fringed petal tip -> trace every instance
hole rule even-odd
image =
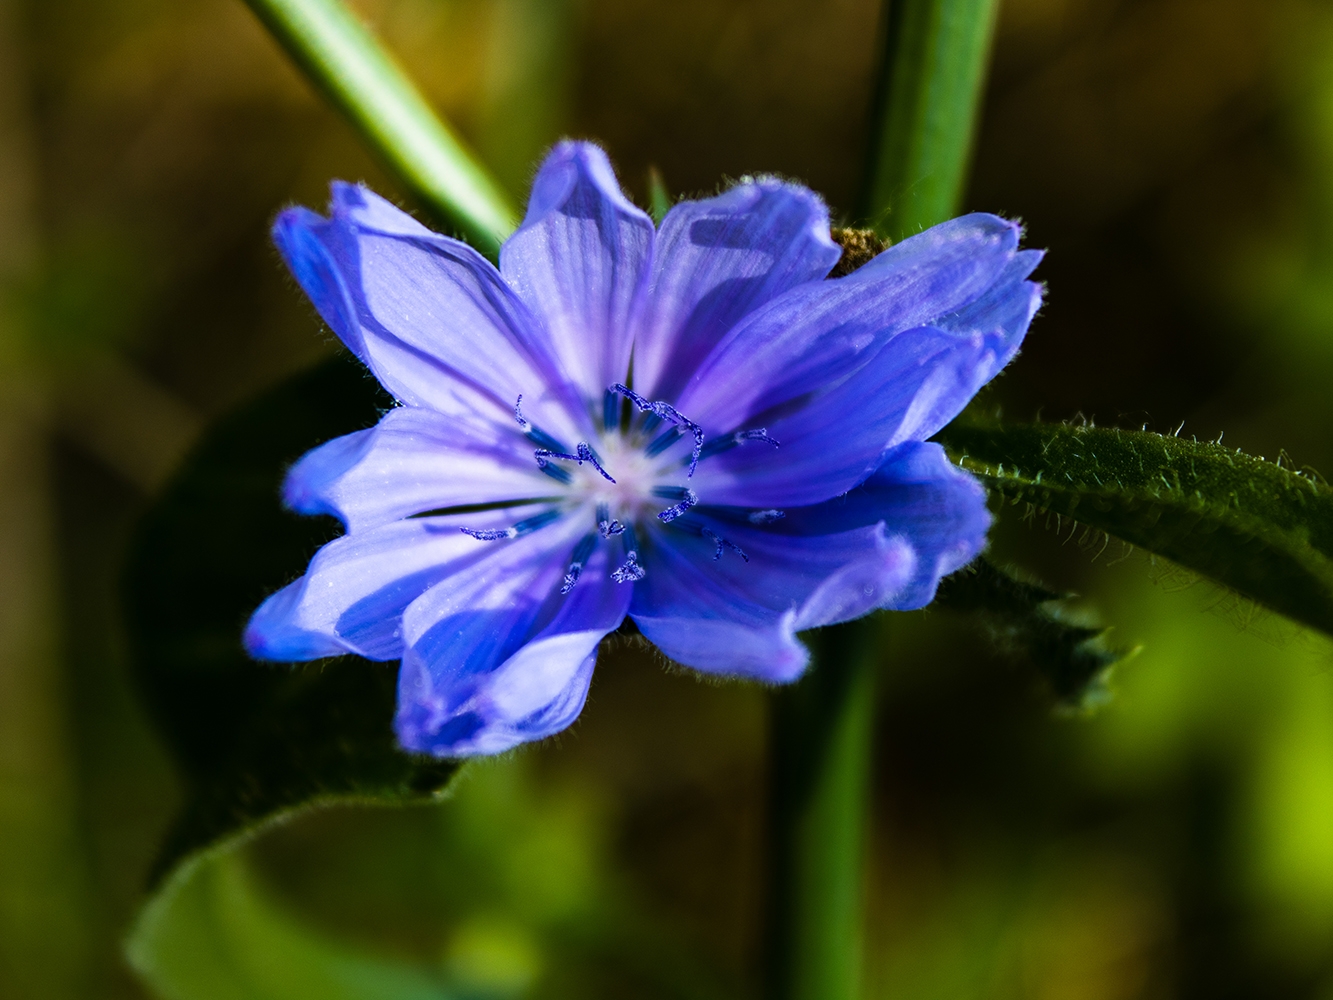
[[[621,212],[650,221],[645,213],[626,197],[620,186],[609,158],[601,147],[589,141],[565,139],[557,143],[543,161],[534,179],[525,216],[520,230],[539,223],[549,214],[564,208],[577,187],[586,185],[591,196],[604,200]]]
[[[302,578],[273,594],[253,613],[243,633],[242,644],[247,654],[255,660],[284,663],[303,662],[346,654],[348,649],[330,635],[304,629],[295,620],[296,611],[304,595],[306,579]]]
[[[461,758],[494,754],[561,732],[574,722],[584,706],[603,631],[569,633],[529,643],[492,673],[477,680],[471,691],[438,686],[431,667],[411,650],[404,658],[400,674],[398,705],[394,726],[400,745],[407,750],[437,757]]]

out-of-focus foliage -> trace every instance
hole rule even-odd
[[[131,654],[143,699],[188,781],[187,801],[158,860],[155,876],[162,876],[192,852],[235,839],[294,810],[344,800],[398,803],[425,798],[443,789],[457,767],[456,763],[409,756],[398,749],[392,730],[397,671],[353,657],[284,667],[252,661],[237,642],[237,628],[262,599],[301,574],[310,552],[337,532],[333,523],[294,515],[275,503],[286,468],[314,445],[371,425],[392,401],[354,360],[343,355],[290,380],[212,427],[144,520],[130,556],[124,589]]]
[[[282,203],[321,204],[329,176],[359,179],[401,197],[234,0],[5,0],[0,21],[0,553],[0,981],[19,996],[145,998],[152,988],[127,972],[119,949],[181,790],[130,679],[115,592],[132,525],[204,420],[329,352],[329,343],[267,246],[266,226]],[[1112,543],[1083,548],[1003,511],[995,559],[1029,565],[1056,590],[1083,592],[1116,627],[1108,641],[1144,652],[1115,671],[1115,700],[1092,719],[1054,718],[1021,675],[943,611],[893,618],[884,662],[866,966],[870,995],[955,998],[1313,997],[1333,987],[1333,688],[1327,649],[1285,623]],[[1011,416],[1167,427],[1262,454],[1333,469],[1332,420],[1333,18],[1318,0],[1005,0],[968,207],[1019,215],[1047,256],[1048,304],[995,396]],[[697,987],[646,986],[691,961],[734,997],[756,981],[762,900],[763,693],[665,674],[634,646],[621,647],[601,665],[583,721],[563,738],[476,772],[449,803],[405,810],[317,812],[266,836],[224,864],[213,885],[306,941],[359,957],[542,996],[688,995]],[[648,165],[658,164],[672,194],[711,189],[719,177],[774,170],[809,181],[848,222],[859,177],[878,4],[867,0],[582,0],[354,0],[425,89],[521,200],[536,155],[561,131],[599,138],[645,203]],[[584,939],[592,905],[658,919],[641,937]],[[532,873],[563,872],[568,887],[540,891],[566,918],[532,916]],[[302,955],[273,947],[259,956],[276,976]],[[658,936],[672,948],[625,972]]]
[[[942,582],[933,608],[960,613],[981,626],[996,650],[1033,669],[1062,710],[1095,710],[1108,698],[1107,684],[1113,667],[1131,652],[1117,649],[1108,641],[1108,629],[1072,619],[1061,604],[1074,595],[1057,593],[1000,568],[984,556]]]

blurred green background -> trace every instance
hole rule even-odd
[[[349,130],[313,95],[238,0],[0,0],[0,997],[152,997],[121,954],[155,849],[179,800],[178,780],[131,683],[118,608],[118,575],[135,521],[209,418],[335,349],[269,248],[266,225],[290,201],[321,205],[329,178],[360,179],[401,198]],[[1148,556],[1004,512],[994,552],[1070,589],[1138,655],[1116,671],[1114,702],[1092,717],[1055,715],[1028,669],[989,654],[985,640],[942,611],[896,616],[883,660],[865,979],[870,997],[917,999],[1333,998],[1333,650],[1323,641]],[[1085,419],[1197,435],[1329,471],[1333,456],[1333,6],[1319,0],[1004,0],[968,206],[1021,217],[1047,257],[1048,307],[991,399],[1012,416]],[[199,879],[166,934],[155,990],[174,998],[755,997],[763,911],[766,692],[672,673],[628,642],[604,654],[583,719],[559,739],[471,768],[446,804],[400,810],[325,810],[264,836]],[[772,170],[809,182],[844,216],[859,183],[880,3],[869,0],[364,0],[355,4],[519,200],[542,149],[562,133],[601,140],[641,202],[654,165],[674,193],[710,193],[726,178]]]

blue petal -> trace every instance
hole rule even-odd
[[[283,488],[285,504],[299,513],[336,515],[352,533],[363,531],[410,515],[457,506],[550,496],[553,483],[539,471],[533,457],[533,447],[512,420],[504,427],[482,421],[448,417],[420,407],[403,407],[389,411],[376,427],[334,439],[304,455],[289,471]]]
[[[630,317],[636,298],[642,294],[653,250],[654,232],[651,220],[622,194],[605,154],[592,144],[565,141],[554,147],[535,178],[524,223],[503,245],[500,257],[501,273],[531,310],[543,319],[565,374],[593,402],[600,405],[606,387],[626,379],[631,348]]]
[[[975,214],[955,219],[895,245],[847,277],[801,285],[764,306],[732,330],[702,364],[675,405],[713,435],[752,425],[759,417],[849,376],[878,354],[885,343],[900,332],[930,325],[949,330],[947,319],[960,316],[966,331],[991,315],[1011,320],[1011,295],[1020,294],[1024,302],[1032,302],[1032,288],[1013,280],[1019,234],[1017,225],[990,215]],[[1018,328],[992,331],[1009,356],[1026,330],[1026,322]],[[1011,292],[994,304],[988,295],[999,287]],[[968,309],[976,304],[980,316]]]
[[[1043,289],[1040,284],[1026,280],[1044,257],[1044,250],[1025,250],[1016,253],[988,291],[963,309],[937,320],[935,326],[963,334],[980,334],[986,337],[995,355],[995,370],[987,379],[1007,365],[1017,351],[1032,320],[1041,306]]]
[[[821,504],[786,510],[784,517],[769,524],[769,530],[777,534],[828,535],[882,522],[888,531],[909,541],[916,554],[915,572],[903,591],[879,606],[899,610],[919,609],[932,601],[941,578],[965,566],[984,549],[991,521],[984,490],[975,478],[952,464],[939,444],[910,442],[890,450],[877,470],[865,482],[847,494]]]
[[[399,704],[395,727],[401,744],[408,750],[455,757],[497,753],[523,742],[539,739],[568,727],[583,707],[599,641],[623,620],[632,588],[612,582],[609,546],[603,544],[593,551],[576,586],[565,596],[559,591],[582,528],[566,526],[552,539],[538,539],[542,532],[500,545],[494,556],[468,573],[451,576],[421,596],[406,612],[402,621],[407,648],[399,679]]]
[[[930,327],[899,333],[853,376],[806,401],[799,409],[763,422],[778,447],[751,441],[705,460],[699,467],[694,487],[706,503],[768,508],[808,505],[842,494],[863,481],[879,466],[885,449],[903,442],[924,439],[957,414],[995,370],[995,350],[981,334],[963,336]]]
[[[274,240],[293,273],[332,329],[399,401],[449,414],[479,414],[501,423],[511,421],[514,402],[523,393],[527,415],[555,435],[578,438],[589,424],[586,410],[574,389],[565,382],[542,327],[502,280],[496,268],[464,243],[434,234],[365,188],[335,183],[329,220],[301,208],[282,212],[274,226]]]
[[[769,179],[742,184],[712,199],[682,202],[671,209],[659,230],[649,295],[643,313],[635,323],[634,372],[637,389],[650,398],[674,399],[711,349],[742,318],[781,293],[800,284],[824,278],[841,254],[829,235],[828,211],[819,197],[806,188]]]
[[[244,635],[245,648],[254,658],[284,662],[305,660],[352,652],[379,661],[402,656],[401,615],[408,605],[439,580],[472,567],[491,553],[488,544],[464,534],[459,527],[498,528],[513,524],[513,515],[505,512],[402,520],[336,539],[318,550],[303,577],[269,597],[252,616]]]
[[[913,578],[914,556],[910,544],[881,523],[818,536],[781,535],[748,525],[703,518],[685,518],[679,527],[654,533],[645,558],[646,575],[636,586],[630,614],[643,634],[673,660],[705,672],[749,677],[772,682],[788,682],[800,676],[808,662],[808,653],[795,637],[797,631],[856,618],[891,601]],[[703,526],[744,551],[746,560],[729,547],[718,558],[715,540],[701,533]]]

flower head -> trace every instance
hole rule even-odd
[[[491,753],[561,730],[582,710],[600,640],[628,617],[670,658],[701,671],[784,683],[801,675],[809,659],[796,633],[884,608],[918,608],[932,600],[938,581],[981,551],[990,521],[979,485],[929,441],[1015,353],[1040,302],[1040,288],[1026,279],[1042,255],[1018,249],[1019,227],[992,215],[968,215],[904,240],[846,277],[825,279],[839,256],[821,200],[806,188],[772,179],[749,180],[716,197],[675,205],[659,228],[623,195],[603,151],[586,143],[557,145],[536,176],[524,224],[504,243],[498,270],[464,243],[435,234],[363,187],[335,183],[329,218],[295,207],[274,225],[278,248],[327,323],[400,403],[373,428],[333,440],[301,457],[287,475],[283,499],[295,511],[336,515],[347,532],[317,552],[304,576],[264,601],[246,629],[246,646],[257,657],[290,662],[346,653],[401,662],[396,730],[406,749],[450,756]]]

